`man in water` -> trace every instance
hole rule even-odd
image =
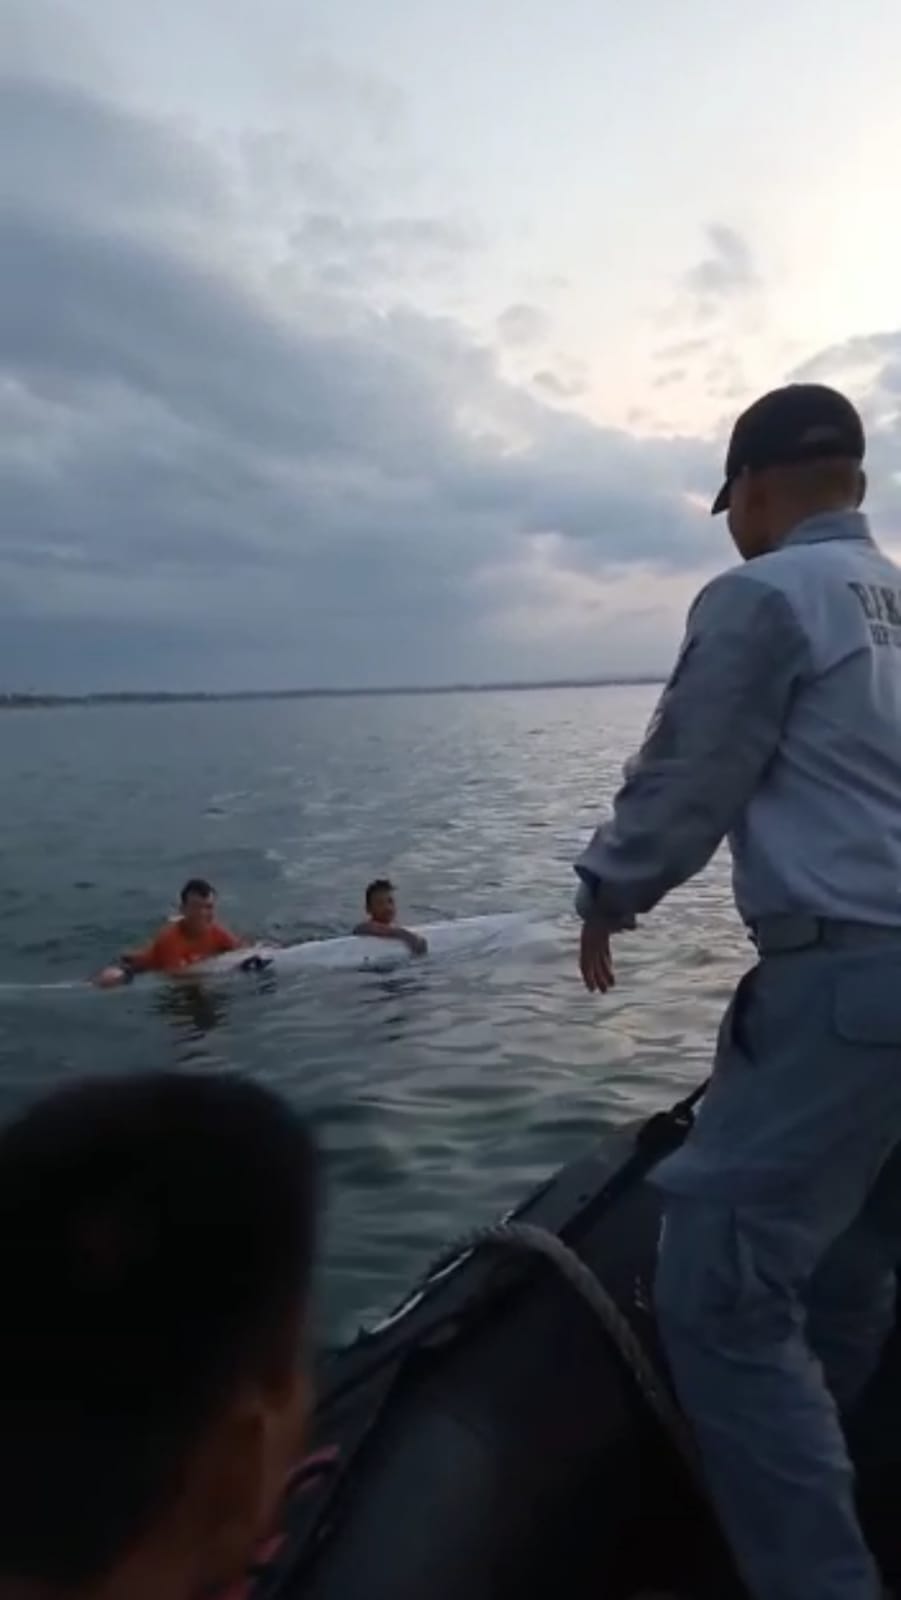
[[[211,884],[204,879],[194,878],[186,883],[180,894],[180,916],[164,925],[146,948],[121,956],[115,964],[106,968],[93,980],[96,986],[103,988],[116,987],[128,982],[137,974],[153,971],[173,974],[212,957],[245,947],[245,942],[215,920],[217,894]]]
[[[246,1078],[169,1073],[85,1082],[50,1095],[0,1134],[0,1277],[4,1291],[0,1335],[0,1594],[7,1600],[194,1600],[238,1579],[271,1529],[285,1481],[302,1451],[310,1402],[309,1288],[314,1241],[314,1156],[304,1125],[282,1101]]]
[[[852,1470],[839,1417],[851,1410],[876,1365],[894,1314],[896,1266],[901,1250],[901,573],[876,547],[863,514],[865,440],[860,418],[845,397],[819,385],[794,385],[763,397],[735,423],[714,514],[727,510],[730,532],[745,564],[714,580],[694,603],[677,665],[606,822],[580,857],[581,971],[589,991],[605,993],[614,982],[609,939],[704,867],[726,834],[731,842],[736,903],[759,951],[759,964],[742,980],[722,1025],[712,1081],[685,1146],[656,1169],[665,1205],[655,1302],[676,1388],[695,1429],[710,1489],[745,1581],[758,1600],[877,1600],[881,1585],[856,1517]]]
[[[396,924],[397,913],[394,886],[386,879],[377,879],[367,887],[365,896],[366,920],[354,927],[355,936],[374,937],[398,941],[404,943],[414,956],[424,956],[428,950],[427,942],[421,935]]]

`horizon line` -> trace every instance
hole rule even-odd
[[[465,694],[610,687],[649,686],[665,682],[665,674],[649,674],[559,678],[543,680],[495,680],[428,685],[338,686],[252,690],[120,690],[92,691],[74,694],[34,691],[0,691],[0,709],[18,709],[121,704],[212,703],[269,700],[390,697]]]

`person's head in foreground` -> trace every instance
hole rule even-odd
[[[385,927],[391,926],[396,918],[396,900],[394,886],[386,879],[376,879],[367,887],[365,899],[367,916],[372,922]]]
[[[207,880],[200,878],[192,878],[184,886],[180,895],[180,913],[183,925],[188,933],[198,935],[211,926],[215,918],[217,899],[217,892]]]
[[[0,1595],[5,1600],[194,1600],[242,1573],[257,1543],[270,1529],[282,1487],[302,1445],[309,1402],[306,1343],[308,1297],[314,1242],[314,1153],[304,1126],[286,1105],[256,1084],[235,1077],[159,1074],[66,1087],[32,1108],[0,1133]]]
[[[739,417],[732,432],[725,467],[725,481],[713,505],[713,515],[727,511],[730,532],[742,558],[749,560],[775,549],[792,530],[808,518],[828,513],[857,510],[863,501],[867,485],[863,468],[866,446],[862,420],[851,402],[837,391],[819,384],[793,384],[764,395]]]

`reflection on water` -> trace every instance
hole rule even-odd
[[[181,1063],[259,1075],[291,1096],[315,1121],[329,1169],[323,1299],[333,1335],[391,1301],[450,1234],[494,1214],[609,1126],[675,1097],[704,1074],[719,1013],[746,955],[731,907],[723,861],[617,945],[619,985],[603,1002],[584,995],[576,970],[571,861],[648,718],[652,690],[595,691],[64,711],[4,716],[5,802],[0,828],[0,982],[23,986],[0,989],[0,1112],[61,1077]],[[457,955],[393,973],[244,974],[220,982],[138,983],[119,993],[31,987],[77,979],[147,932],[168,912],[181,881],[197,870],[219,883],[224,919],[244,933],[286,939],[344,932],[359,918],[363,886],[375,874],[391,875],[410,921],[520,909],[552,923],[553,939],[504,953]]]
[[[183,979],[170,985],[161,983],[154,997],[153,1004],[161,1017],[171,1020],[180,1034],[187,1040],[201,1038],[226,1021],[229,1014],[229,999],[224,987]]]

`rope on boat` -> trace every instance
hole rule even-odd
[[[700,1478],[699,1460],[693,1438],[684,1418],[626,1317],[586,1263],[556,1235],[545,1229],[528,1223],[508,1221],[476,1230],[456,1242],[432,1267],[429,1278],[443,1272],[466,1255],[483,1248],[506,1250],[539,1257],[549,1263],[590,1309],[627,1368],[647,1406],[663,1430],[693,1478]]]

